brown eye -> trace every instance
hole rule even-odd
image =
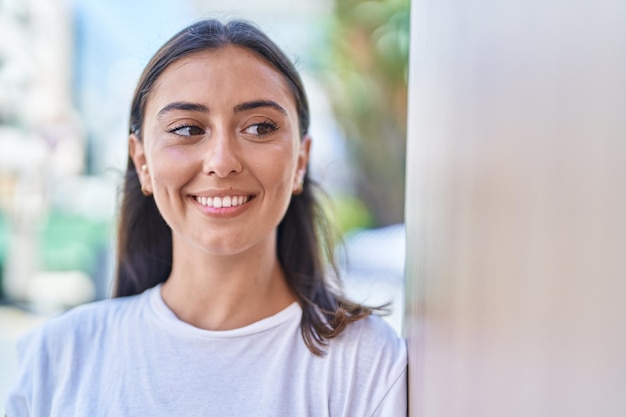
[[[269,133],[273,130],[272,129],[269,125],[261,124],[262,125],[257,125],[257,134],[262,135]]]
[[[258,136],[264,136],[270,134],[279,128],[275,124],[267,122],[260,123],[254,124],[248,127],[244,131],[246,133]]]
[[[197,126],[187,125],[185,126],[180,126],[169,130],[170,133],[173,133],[182,136],[189,136],[200,135],[204,134],[204,130]]]

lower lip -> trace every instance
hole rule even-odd
[[[196,200],[195,197],[189,197],[192,201],[204,214],[213,216],[222,217],[228,217],[235,216],[246,210],[255,198],[251,197],[246,203],[236,206],[216,208],[203,205]]]

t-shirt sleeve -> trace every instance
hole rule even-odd
[[[385,395],[372,415],[372,417],[406,417],[408,413],[407,398],[407,367],[404,370],[396,380]]]
[[[382,320],[376,316],[362,323],[361,333],[358,341],[359,351],[355,359],[359,361],[361,370],[365,371],[366,393],[364,400],[369,403],[361,415],[393,417],[405,417],[407,413],[407,349],[406,340],[401,338]]]
[[[47,356],[42,341],[42,328],[41,326],[31,330],[21,337],[16,345],[18,362],[18,371],[17,376],[10,390],[5,403],[6,417],[26,417],[38,415],[34,407],[34,402],[36,397],[43,394],[47,394],[43,385],[46,383],[41,379],[45,379],[44,375],[48,366]]]

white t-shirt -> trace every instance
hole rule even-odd
[[[179,320],[163,301],[158,286],[139,295],[98,302],[76,308],[51,320],[25,335],[18,344],[20,375],[6,402],[7,417],[44,416],[118,416],[122,417],[195,416],[405,416],[407,412],[407,372],[406,345],[382,319],[372,316],[352,324],[340,335],[331,341],[325,357],[314,356],[304,344],[300,330],[301,308],[296,302],[275,315],[239,329],[223,331],[206,331]]]

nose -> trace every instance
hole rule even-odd
[[[223,132],[221,133],[212,135],[207,142],[208,144],[204,157],[203,164],[203,173],[216,176],[222,178],[232,174],[238,174],[243,168],[240,156],[240,149],[235,137]]]

